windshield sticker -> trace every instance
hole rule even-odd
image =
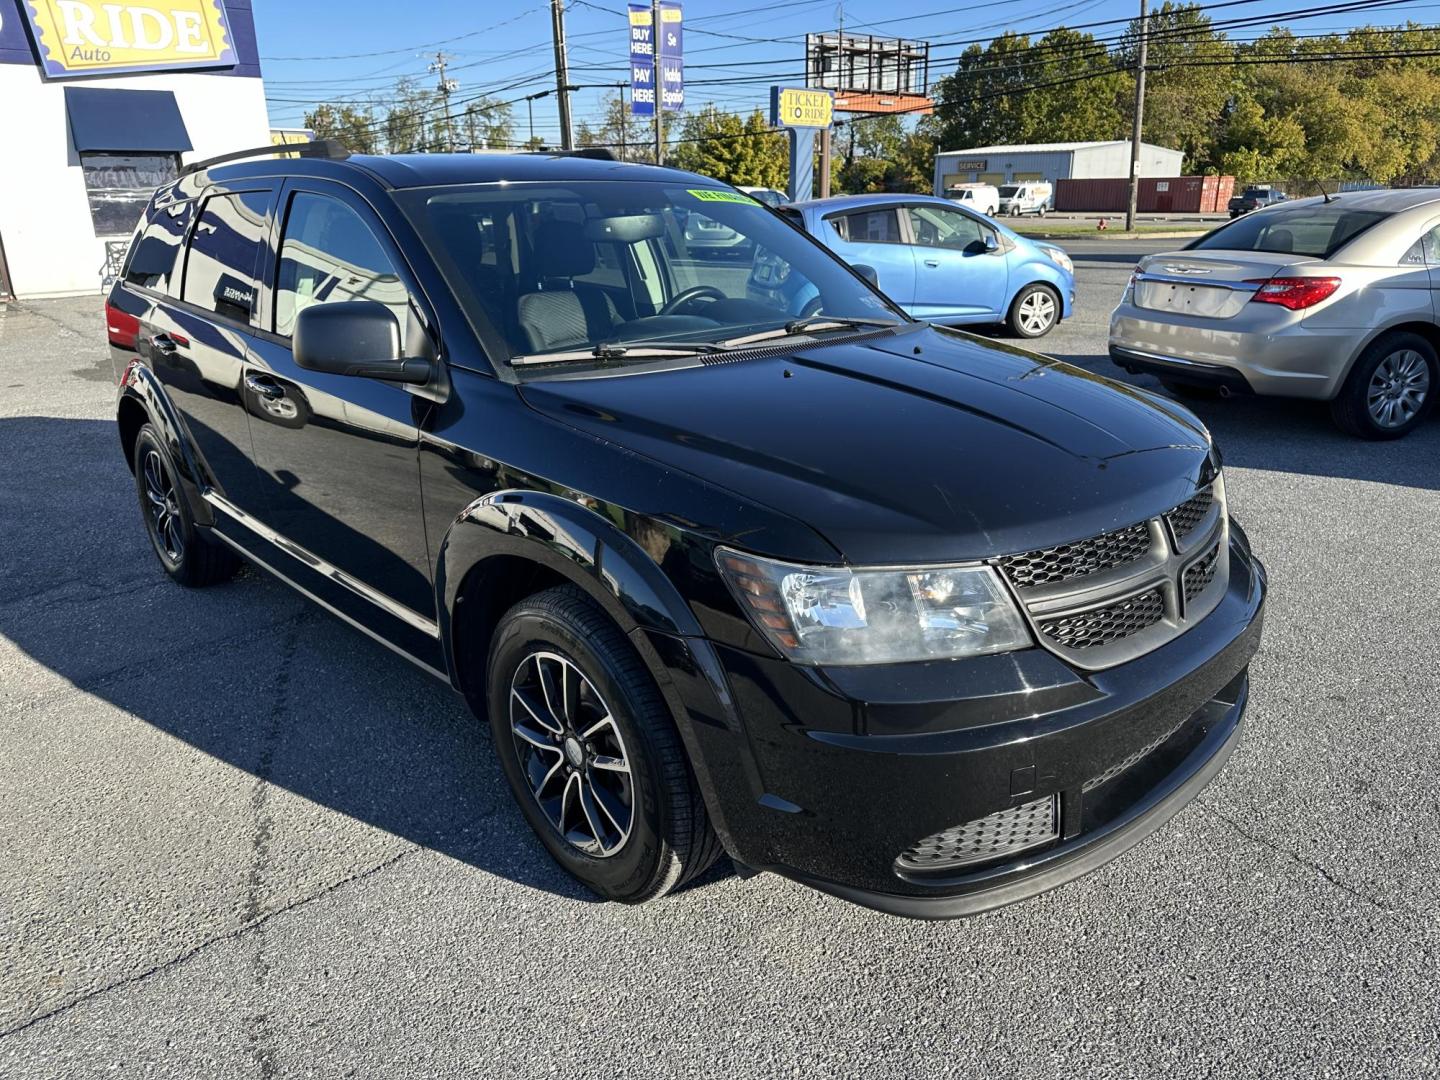
[[[700,201],[709,202],[721,202],[747,204],[753,204],[755,201],[746,195],[734,192],[712,189],[687,189],[687,193]]]

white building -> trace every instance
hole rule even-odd
[[[98,292],[108,266],[121,256],[153,188],[175,176],[181,162],[269,143],[270,137],[250,0],[172,0],[131,3],[120,0],[0,0],[0,102],[4,102],[4,155],[0,170],[0,295],[8,291],[21,298]]]
[[[1130,174],[1131,143],[1127,140],[977,147],[937,153],[935,165],[935,193],[941,194],[954,185],[971,182],[1001,184],[1028,181],[1057,181],[1063,179],[1122,178]],[[1179,177],[1183,166],[1183,152],[1141,142],[1140,147],[1140,177]]]

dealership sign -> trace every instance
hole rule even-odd
[[[681,5],[665,0],[660,5],[661,28],[658,34],[654,31],[652,6],[635,3],[630,4],[628,10],[631,80],[631,111],[636,116],[653,116],[657,85],[665,111],[681,111],[684,105],[683,72],[683,19]]]
[[[834,94],[826,89],[772,87],[771,108],[771,123],[776,126],[823,129],[832,126],[834,112]]]
[[[230,67],[236,64],[233,38],[221,0],[162,0],[163,6],[102,0],[27,0],[21,5],[29,19],[46,76],[67,77],[98,73],[148,72],[174,69]]]

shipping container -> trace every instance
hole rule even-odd
[[[1128,196],[1128,181],[1123,178],[1063,179],[1057,181],[1054,202],[1056,212],[1125,212]]]
[[[1165,178],[1141,178],[1137,194],[1137,210],[1143,213],[1206,214],[1224,211],[1234,187],[1234,177],[1193,176]],[[1120,177],[1097,179],[1066,179],[1058,181],[1054,208],[1059,212],[1123,213],[1128,207],[1128,180]]]

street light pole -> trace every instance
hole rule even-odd
[[[1126,231],[1134,231],[1137,210],[1140,158],[1146,77],[1148,34],[1147,0],[1140,0],[1140,26],[1135,79],[1136,86],[1131,145],[1131,160],[1126,221]]]

